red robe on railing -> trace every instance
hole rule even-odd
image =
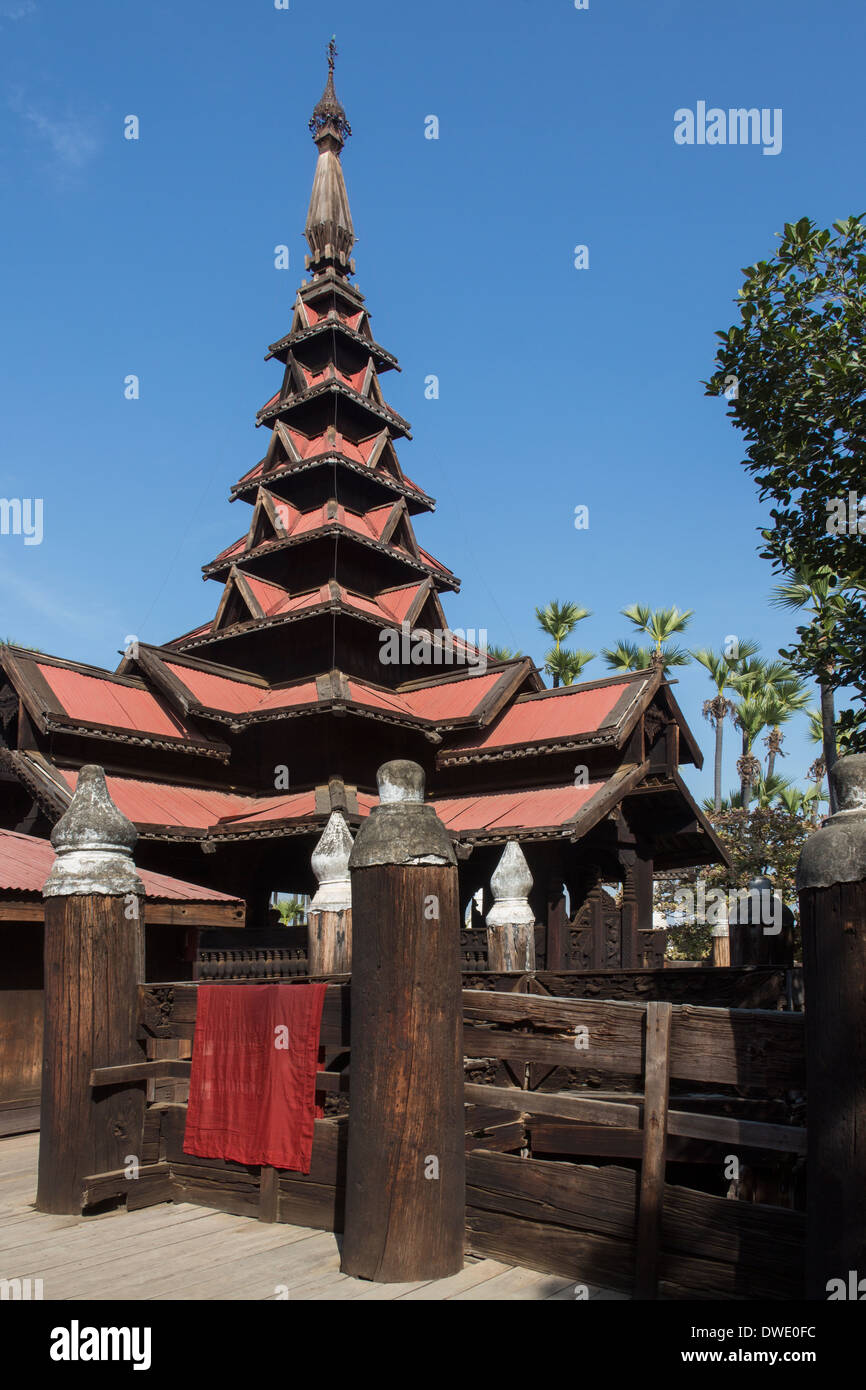
[[[326,983],[305,984],[199,985],[184,1152],[191,1155],[241,1162],[309,1173],[315,1120],[324,1113],[316,1104],[315,1079],[319,1064],[319,1038]]]

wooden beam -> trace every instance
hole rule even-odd
[[[139,990],[139,1007],[144,1036],[190,1038],[194,1036],[199,984],[186,982],[142,984]],[[323,1045],[348,1046],[350,1041],[349,1002],[348,983],[329,981],[323,1009],[320,1040]],[[254,985],[261,982],[254,980],[210,980],[202,983],[209,987]],[[310,977],[298,977],[284,982],[287,987],[302,987]]]
[[[152,902],[146,900],[144,906],[144,925],[187,926],[206,928],[241,928],[245,926],[246,908],[244,903],[192,902]]]
[[[192,1061],[164,1058],[122,1066],[110,1066],[92,1069],[90,1073],[90,1087],[109,1086],[147,1080],[190,1079]],[[322,1070],[316,1073],[316,1091],[347,1093],[349,1089],[349,1074],[345,1072],[331,1072]]]
[[[647,1005],[645,1095],[642,1156],[637,1237],[635,1295],[636,1299],[656,1299],[658,1290],[658,1265],[661,1240],[670,1066],[672,1018],[673,1006],[668,1003],[651,1002]]]
[[[638,1130],[640,1123],[640,1110],[638,1106],[590,1099],[571,1093],[548,1093],[530,1092],[514,1087],[501,1087],[470,1083],[464,1089],[466,1102],[529,1114],[539,1114],[579,1121],[586,1120],[601,1125],[628,1127]]]
[[[44,918],[44,904],[42,900],[7,900],[0,902],[0,921],[43,923]]]

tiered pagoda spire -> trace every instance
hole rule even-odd
[[[253,505],[249,531],[203,568],[205,577],[223,581],[224,589],[213,621],[170,645],[282,681],[335,668],[392,685],[405,678],[405,669],[393,660],[383,664],[381,633],[407,623],[436,639],[447,628],[438,593],[460,587],[453,573],[417,544],[411,516],[434,507],[432,499],[402,473],[395,442],[410,435],[409,425],[385,400],[379,375],[398,366],[396,358],[374,341],[363,294],[351,283],[355,237],[340,155],[351,129],[334,87],[335,40],[329,46],[327,85],[309,123],[319,153],[305,232],[310,249],[306,267],[313,275],[298,288],[290,332],[269,347],[268,356],[284,365],[282,386],[258,413],[257,423],[271,434],[264,458],[233,488],[233,495]]]

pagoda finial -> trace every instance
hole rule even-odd
[[[334,89],[334,67],[337,54],[336,40],[333,36],[328,47],[328,78],[324,92],[316,106],[309,124],[319,155],[305,230],[311,254],[306,264],[317,274],[330,270],[344,276],[354,270],[351,255],[355,237],[340,158],[345,139],[351,134],[351,128]]]
[[[317,145],[325,136],[333,136],[340,148],[352,132],[345,111],[336,94],[334,83],[335,61],[338,53],[335,34],[328,44],[328,79],[322,96],[314,109],[309,126]]]

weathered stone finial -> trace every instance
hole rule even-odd
[[[456,864],[456,857],[450,837],[430,804],[424,802],[425,776],[420,765],[409,760],[397,759],[381,765],[377,773],[380,802],[360,828],[350,858],[350,869],[387,864]]]
[[[423,803],[425,784],[424,772],[420,765],[409,760],[397,759],[381,765],[377,773],[377,781],[381,804],[386,805],[402,802]]]
[[[94,894],[108,896],[144,895],[144,887],[136,872],[132,854],[138,838],[136,828],[119,810],[109,795],[103,769],[95,765],[86,765],[80,770],[76,789],[69,806],[54,828],[50,838],[57,857],[43,888],[44,897],[53,897]]]
[[[829,773],[839,809],[825,821],[822,827],[805,842],[797,868],[796,885],[798,890],[824,887],[866,879],[866,754],[852,754],[839,758]]]
[[[310,904],[310,911],[339,912],[351,908],[351,885],[349,871],[349,861],[354,841],[341,811],[337,810],[332,812],[322,835],[311,856],[311,864],[319,886]]]
[[[533,878],[523,852],[517,840],[509,840],[490,881],[495,901],[486,917],[486,926],[534,925],[535,917],[528,901],[528,896],[533,884]]]

